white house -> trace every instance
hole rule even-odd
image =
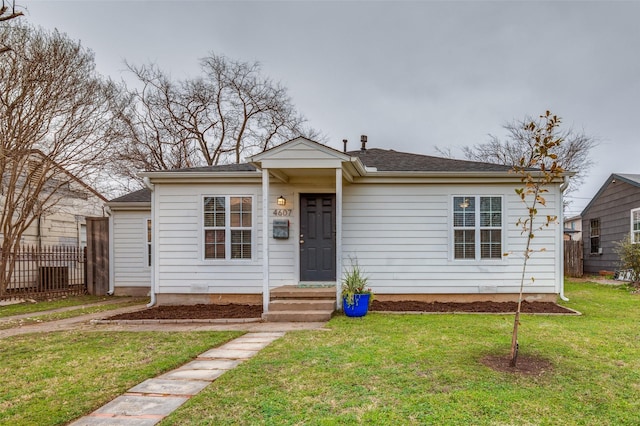
[[[7,194],[11,193],[12,202],[15,209],[14,219],[25,214],[21,207],[25,199],[37,199],[43,206],[40,212],[26,213],[35,215],[35,219],[23,232],[20,239],[20,243],[25,246],[65,246],[86,247],[87,240],[86,223],[86,217],[97,217],[104,216],[103,206],[107,200],[103,195],[71,173],[50,159],[39,150],[32,150],[31,157],[23,163],[32,165],[23,167],[18,173],[17,186],[11,191],[0,191],[0,212],[6,211]],[[25,189],[29,174],[33,174],[37,182],[43,174],[41,170],[43,162],[51,164],[46,169],[43,187],[39,193],[33,190]],[[5,237],[0,228],[0,242]],[[5,179],[4,184],[10,184],[11,179]]]
[[[568,218],[565,218],[564,223],[564,228],[565,240],[571,240],[578,241],[582,239],[582,217],[579,215]]]
[[[112,287],[115,293],[150,292],[154,304],[224,303],[235,302],[262,304],[267,312],[271,294],[282,285],[333,287],[337,299],[341,274],[357,259],[379,301],[411,299],[434,301],[515,300],[519,288],[525,240],[516,222],[528,213],[514,190],[523,184],[506,166],[442,158],[378,149],[342,152],[301,137],[249,158],[248,163],[142,173],[149,188],[109,202],[112,226]],[[525,291],[528,300],[553,301],[563,293],[563,230],[561,224],[544,229],[535,236],[535,248],[546,248],[530,259],[526,277],[535,277],[535,284],[526,284]],[[562,225],[562,191],[565,183],[560,181],[550,186],[546,207],[539,208],[539,216],[557,215]]]

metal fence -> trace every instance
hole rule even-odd
[[[0,253],[0,255],[9,257],[7,265],[14,264],[14,271],[5,288],[0,288],[0,300],[22,298],[43,299],[68,295],[81,295],[87,293],[87,284],[86,273],[87,269],[86,256],[86,249],[77,247],[57,246],[42,247],[28,246],[9,253]]]

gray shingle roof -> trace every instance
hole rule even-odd
[[[151,202],[151,192],[149,188],[144,188],[139,190],[122,196],[111,200],[108,202],[118,202],[122,203],[135,202]]]
[[[511,170],[511,166],[452,159],[373,148],[365,151],[351,151],[346,154],[359,158],[366,167],[375,167],[378,171],[437,172],[504,172]],[[171,170],[171,172],[233,172],[256,171],[256,167],[247,163],[233,164],[187,168]],[[146,188],[114,199],[109,202],[150,202],[151,196],[150,190]],[[640,183],[640,175],[624,175],[628,176],[636,176]]]
[[[612,182],[614,179],[618,179],[631,185],[638,187],[640,187],[640,174],[628,174],[612,173],[598,191],[592,198],[582,211],[580,215],[584,217],[595,202],[602,194]]]
[[[494,172],[507,171],[511,169],[511,166],[452,159],[424,155],[372,148],[365,151],[351,151],[346,154],[357,157],[367,166],[372,167],[376,167],[378,171],[408,171],[441,172],[460,172],[467,171]]]

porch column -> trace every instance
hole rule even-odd
[[[342,200],[343,196],[342,191],[342,168],[336,168],[335,178],[336,182],[335,184],[336,188],[336,301],[338,309],[341,309],[341,286],[342,264]]]
[[[269,210],[269,174],[268,169],[262,169],[262,246],[263,268],[263,312],[265,315],[268,311],[268,307],[270,298],[269,285],[269,218],[268,214]]]

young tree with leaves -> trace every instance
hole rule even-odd
[[[530,150],[518,160],[512,171],[520,176],[523,187],[515,189],[517,194],[523,203],[528,214],[519,219],[516,225],[521,228],[521,234],[526,237],[526,243],[523,252],[523,260],[517,309],[515,313],[510,355],[512,368],[516,366],[518,353],[518,332],[527,265],[531,256],[535,251],[532,247],[532,242],[537,232],[557,222],[557,216],[547,214],[542,221],[538,221],[538,208],[546,206],[545,193],[549,192],[546,187],[561,180],[566,170],[559,164],[557,152],[564,140],[557,132],[561,119],[547,110],[544,115],[540,116],[540,120],[532,120],[524,125],[522,131],[528,135],[531,141]],[[546,251],[542,247],[539,251]],[[534,276],[530,280],[534,282]]]

